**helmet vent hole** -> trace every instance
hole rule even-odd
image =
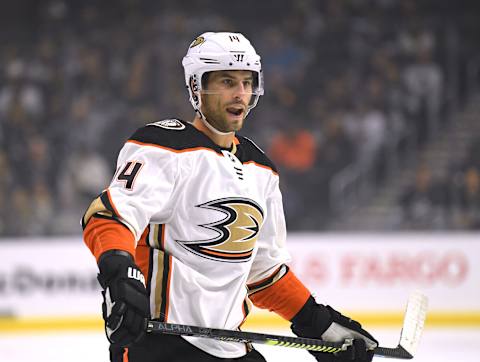
[[[229,65],[232,66],[234,64],[230,62]]]

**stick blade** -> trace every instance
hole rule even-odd
[[[407,304],[400,340],[399,345],[401,347],[413,357],[418,347],[425,323],[428,305],[428,298],[423,293],[416,291],[410,295]]]

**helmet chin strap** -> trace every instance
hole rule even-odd
[[[234,131],[226,132],[219,131],[219,130],[209,123],[203,113],[199,110],[196,111],[200,114],[201,118],[202,121],[209,130],[218,135],[220,135],[224,136],[234,134]]]
[[[197,94],[198,100],[196,106],[192,101],[192,104],[197,113],[199,114],[202,121],[207,128],[214,133],[218,135],[224,136],[234,134],[234,131],[228,132],[223,132],[217,129],[212,125],[210,124],[201,110],[201,103],[202,105],[200,94]],[[194,94],[193,91],[192,94]]]

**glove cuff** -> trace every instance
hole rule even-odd
[[[101,254],[98,260],[98,265],[100,265],[104,259],[105,259],[111,256],[123,256],[127,258],[132,262],[134,262],[133,256],[128,252],[123,250],[115,249],[111,249],[113,250],[109,250]]]
[[[98,264],[99,269],[100,273],[96,276],[99,282],[103,289],[105,289],[110,280],[114,279],[118,276],[120,269],[125,269],[129,266],[134,265],[134,260],[131,254],[125,251],[121,250],[113,249],[115,250],[109,250],[105,252],[99,257]]]
[[[326,331],[333,321],[332,317],[328,309],[323,304],[317,304],[314,298],[310,296],[305,304],[302,308],[292,319],[292,329],[297,335],[305,337],[317,337],[322,335]]]

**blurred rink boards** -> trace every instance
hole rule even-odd
[[[384,234],[290,233],[287,245],[292,256],[291,268],[323,304],[328,304],[358,320],[379,339],[383,346],[394,346],[398,342],[406,300],[413,290],[420,290],[430,298],[425,332],[415,361],[454,361],[469,362],[477,361],[480,354],[480,235],[456,233],[394,233]],[[68,360],[107,361],[106,343],[102,330],[100,289],[96,280],[97,269],[94,259],[79,237],[48,239],[1,239],[0,248],[0,360],[16,362],[34,360],[53,362]],[[241,329],[289,334],[288,323],[268,312],[254,310]],[[260,346],[269,361],[313,361],[306,352],[284,348]],[[78,346],[89,346],[77,356],[72,355]]]

